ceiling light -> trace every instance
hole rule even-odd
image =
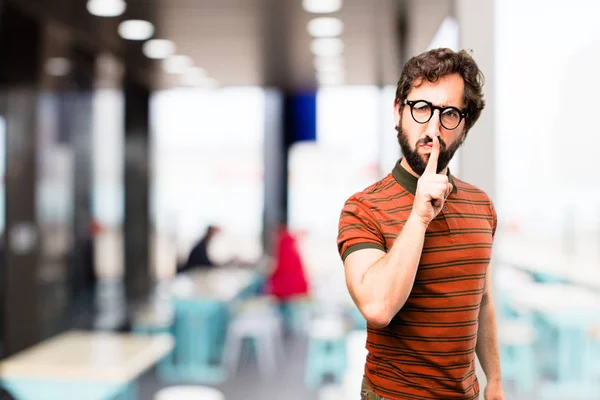
[[[303,5],[304,9],[308,12],[315,13],[330,13],[338,11],[342,6],[342,0],[303,0]]]
[[[192,68],[188,68],[185,72],[181,77],[181,84],[188,86],[196,86],[201,84],[207,77],[207,73],[204,69],[197,67]]]
[[[323,57],[337,56],[341,54],[343,50],[344,46],[343,42],[338,38],[316,38],[311,43],[311,50],[316,56]]]
[[[186,75],[181,76],[181,84],[185,86],[200,88],[207,89],[214,89],[218,87],[218,83],[216,79],[205,76],[203,77],[197,77]]]
[[[322,86],[326,86],[343,85],[344,83],[343,79],[340,77],[327,77],[329,78],[325,78],[318,80],[318,84]]]
[[[123,39],[132,40],[146,40],[150,38],[154,33],[154,25],[148,21],[140,20],[128,20],[120,23],[118,30],[119,34]]]
[[[338,75],[333,75],[329,76],[319,77],[318,80],[319,85],[326,86],[341,85],[345,82],[344,81],[343,77]]]
[[[210,78],[205,81],[205,85],[207,88],[214,89],[218,87],[218,82],[217,80],[213,78]]]
[[[209,90],[215,89],[218,87],[218,83],[216,79],[206,77],[208,78],[204,78],[203,81],[197,86],[207,89],[211,89]]]
[[[173,55],[165,60],[163,64],[163,68],[167,73],[174,74],[180,74],[190,68],[193,64],[193,60],[189,56],[181,55]]]
[[[172,41],[163,39],[154,39],[148,41],[144,43],[143,48],[143,52],[148,58],[155,59],[163,59],[168,57],[172,55],[175,51],[175,45]]]
[[[55,58],[50,58],[46,61],[45,66],[45,71],[48,75],[53,76],[60,77],[65,76],[69,74],[71,70],[71,62],[69,59],[61,57],[53,57]]]
[[[321,71],[342,70],[344,67],[344,59],[338,56],[333,57],[316,57],[314,60],[314,66],[317,71]]]
[[[344,83],[345,75],[343,71],[317,71],[317,80],[319,84],[324,85],[339,85]]]
[[[87,9],[89,13],[96,16],[105,17],[115,17],[123,14],[126,9],[126,3],[122,0],[88,0],[87,5]]]
[[[310,35],[314,37],[331,37],[340,36],[343,31],[343,23],[340,19],[331,17],[319,17],[311,20],[307,25],[307,29]]]
[[[323,81],[344,80],[344,72],[342,71],[327,71],[321,72],[317,72],[317,80],[319,81]]]

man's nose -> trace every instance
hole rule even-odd
[[[430,119],[427,123],[425,134],[431,138],[432,139],[437,136],[439,137],[440,135],[441,127],[439,110],[434,110],[432,115]]]

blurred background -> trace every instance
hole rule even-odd
[[[593,0],[71,0],[0,0],[0,357],[1,398],[25,400],[346,399],[359,399],[365,353],[366,325],[348,295],[336,243],[338,217],[346,198],[391,172],[401,154],[394,129],[393,100],[402,65],[410,57],[433,47],[469,48],[486,76],[486,110],[451,164],[451,173],[485,190],[493,198],[499,217],[492,267],[506,399],[600,399],[600,180],[596,173],[600,133],[596,101],[599,93],[600,3]]]

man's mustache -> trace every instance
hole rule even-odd
[[[425,136],[424,138],[417,141],[416,146],[427,144],[433,141],[433,139],[428,136]],[[437,136],[440,144],[440,150],[445,150],[446,148],[446,144],[444,140],[443,140],[441,136]],[[394,126],[395,130],[399,133],[403,133],[402,132],[399,126]]]
[[[433,142],[433,140],[431,137],[427,136],[425,138],[421,139],[417,142],[417,146],[420,145],[424,145]],[[444,140],[440,137],[438,137],[438,138],[440,145],[440,150],[445,150],[446,146],[446,144]]]

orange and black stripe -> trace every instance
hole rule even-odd
[[[479,387],[474,370],[474,355],[477,336],[479,310],[484,289],[487,269],[491,258],[492,244],[497,222],[497,217],[490,198],[483,191],[448,174],[453,190],[446,201],[444,209],[430,224],[426,232],[424,245],[413,289],[406,303],[386,328],[378,329],[369,325],[366,346],[369,352],[365,369],[365,376],[375,392],[382,397],[395,399],[478,399]],[[389,249],[410,215],[418,180],[405,170],[398,162],[392,173],[373,185],[349,198],[341,212],[338,236],[338,249],[343,260],[352,252],[367,248]]]

